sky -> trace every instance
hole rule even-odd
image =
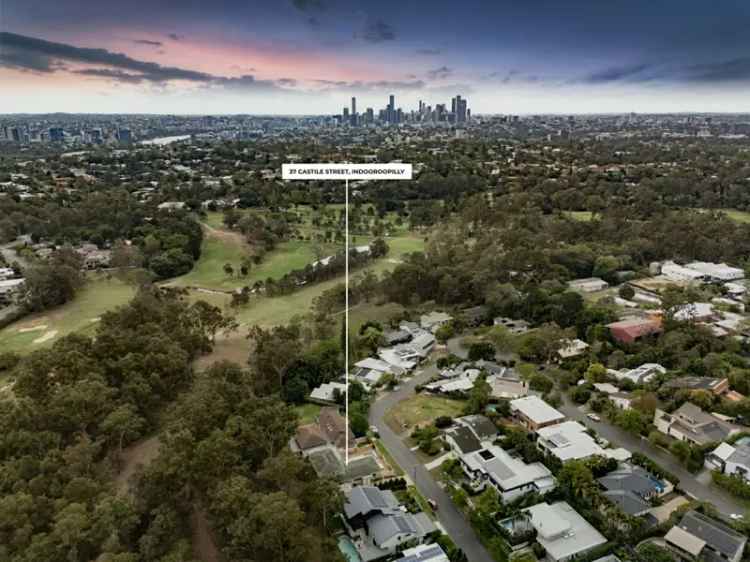
[[[429,0],[208,0],[0,0],[0,113],[49,112],[217,114],[335,114],[356,95],[358,109],[385,107],[389,93],[405,111],[416,108],[419,100],[433,106],[459,94],[468,99],[472,113],[577,113],[701,111],[750,112],[750,0]]]

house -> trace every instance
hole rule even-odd
[[[701,274],[706,278],[712,281],[721,282],[732,281],[745,278],[745,273],[743,269],[729,266],[724,263],[718,263],[695,261],[685,265],[685,268],[693,270]]]
[[[672,261],[665,261],[661,266],[661,275],[672,281],[683,282],[699,282],[705,279],[706,275],[697,270],[682,266]]]
[[[677,306],[672,309],[672,316],[675,320],[689,322],[706,322],[718,319],[712,303],[697,302]]]
[[[694,376],[682,376],[666,382],[662,387],[673,389],[704,390],[712,393],[717,396],[723,394],[729,390],[729,382],[727,378],[717,378]]]
[[[14,278],[16,275],[14,269],[9,267],[0,267],[0,281]]]
[[[0,304],[7,303],[11,303],[18,294],[22,291],[25,281],[22,277],[21,279],[14,279],[0,280]]]
[[[180,210],[185,208],[186,204],[185,202],[163,202],[156,207],[160,210],[172,211],[175,210]]]
[[[537,431],[537,447],[546,454],[552,455],[562,462],[570,460],[584,459],[596,455],[614,458],[621,460],[627,459],[630,455],[626,449],[603,449],[587,431],[586,427],[576,421],[566,421],[559,424],[543,428]]]
[[[384,341],[387,346],[391,346],[404,343],[410,342],[413,336],[411,332],[404,330],[398,329],[400,330],[391,330],[384,332],[383,337]]]
[[[396,375],[400,375],[404,373],[404,369],[386,362],[380,359],[372,358],[366,358],[356,363],[352,376],[368,388],[376,385],[384,374],[389,373]]]
[[[649,501],[654,498],[667,494],[673,490],[673,485],[668,482],[663,482],[652,475],[642,467],[623,462],[617,469],[598,479],[605,491],[603,495],[619,507],[625,513],[632,516],[641,516],[648,512],[651,508]]]
[[[659,431],[674,438],[698,445],[704,445],[708,443],[724,441],[730,435],[737,432],[738,428],[713,414],[707,413],[691,403],[687,402],[671,414],[657,408],[654,417],[654,424]]]
[[[538,431],[543,428],[553,425],[558,424],[564,420],[566,416],[536,396],[526,396],[526,397],[515,399],[510,402],[511,411],[516,419],[530,431]]]
[[[439,544],[423,544],[409,549],[405,549],[402,553],[403,557],[396,559],[395,562],[450,562],[448,557]]]
[[[634,369],[614,370],[608,369],[608,374],[613,375],[618,381],[627,380],[631,380],[635,385],[648,383],[659,374],[665,374],[668,370],[659,364],[653,363],[646,363]]]
[[[750,442],[732,444],[722,443],[710,453],[706,456],[706,466],[728,475],[736,475],[740,476],[746,480],[750,480]]]
[[[477,492],[485,489],[488,484],[494,487],[505,503],[531,492],[545,493],[554,489],[556,485],[556,480],[548,468],[539,462],[527,464],[521,459],[512,456],[503,449],[495,445],[488,444],[478,450],[460,456],[459,460],[465,474],[469,478],[471,488]]]
[[[518,320],[505,317],[496,317],[493,321],[493,326],[503,326],[512,334],[517,335],[525,333],[530,330],[530,324],[524,320]]]
[[[606,543],[606,538],[590,524],[566,502],[562,501],[550,505],[546,502],[534,505],[524,510],[530,515],[531,523],[537,534],[536,541],[546,550],[547,558],[550,562],[565,562],[584,555],[597,547]]]
[[[599,278],[594,277],[590,278],[579,279],[568,282],[568,287],[573,290],[588,293],[600,291],[609,287],[609,283]]]
[[[594,386],[596,390],[607,395],[607,398],[615,404],[619,409],[629,409],[631,406],[631,396],[629,393],[620,391],[617,387],[609,383],[595,383]]]
[[[447,313],[435,311],[421,316],[420,319],[420,327],[424,330],[429,331],[433,333],[442,326],[452,320],[452,317]]]
[[[708,517],[696,511],[692,510],[685,514],[679,524],[671,528],[664,538],[667,546],[675,551],[680,557],[692,560],[698,559],[710,562],[718,561],[738,562],[742,558],[747,538],[719,521]]]
[[[467,326],[476,327],[484,324],[490,320],[490,308],[486,304],[468,308],[461,310],[461,318]]]
[[[494,440],[499,434],[497,427],[490,419],[485,416],[477,414],[463,416],[455,419],[454,418],[454,423],[460,427],[465,427],[469,428],[479,441],[485,442]]]
[[[424,512],[410,513],[400,505],[393,492],[370,486],[355,486],[346,494],[343,517],[345,527],[362,561],[367,562],[380,559],[395,554],[400,546],[407,544],[422,543],[428,535],[436,530],[435,526]]]
[[[628,318],[609,324],[606,326],[610,331],[611,336],[617,341],[621,343],[632,343],[641,338],[662,332],[661,322],[657,319],[653,318]]]
[[[341,397],[345,395],[347,386],[345,383],[332,382],[320,384],[320,386],[312,390],[308,398],[309,402],[326,405],[333,405],[337,404],[337,397]]]
[[[347,427],[346,420],[340,414],[337,407],[323,407],[320,411],[316,423],[304,425],[298,428],[290,444],[293,451],[298,452],[305,456],[322,447],[332,447],[338,449],[345,449],[348,443],[350,448],[354,447],[356,439],[353,433]]]
[[[580,356],[588,350],[589,346],[587,343],[579,339],[574,339],[570,340],[561,340],[561,346],[557,351],[558,357],[562,360],[568,359]]]

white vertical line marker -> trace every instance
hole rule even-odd
[[[346,420],[345,429],[345,438],[346,450],[345,454],[346,464],[348,467],[349,461],[349,381],[349,371],[348,367],[349,357],[349,196],[348,179],[345,179],[345,339],[345,416]]]

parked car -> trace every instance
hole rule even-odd
[[[596,422],[600,422],[601,420],[600,416],[598,414],[594,413],[588,413],[587,416],[590,419]]]
[[[734,513],[733,513],[728,516],[733,520],[740,520],[744,519],[744,516],[742,514]]]
[[[437,511],[438,507],[438,505],[436,501],[432,499],[427,499],[427,501],[429,505],[433,511]]]

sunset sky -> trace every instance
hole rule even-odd
[[[473,113],[544,113],[707,111],[750,111],[750,1],[595,0],[451,1],[254,0],[129,0],[0,0],[0,112],[119,112],[184,113],[333,114],[357,95],[359,108],[384,106],[391,92],[406,111],[415,107],[419,98],[430,104],[447,103],[456,93],[467,97]]]

